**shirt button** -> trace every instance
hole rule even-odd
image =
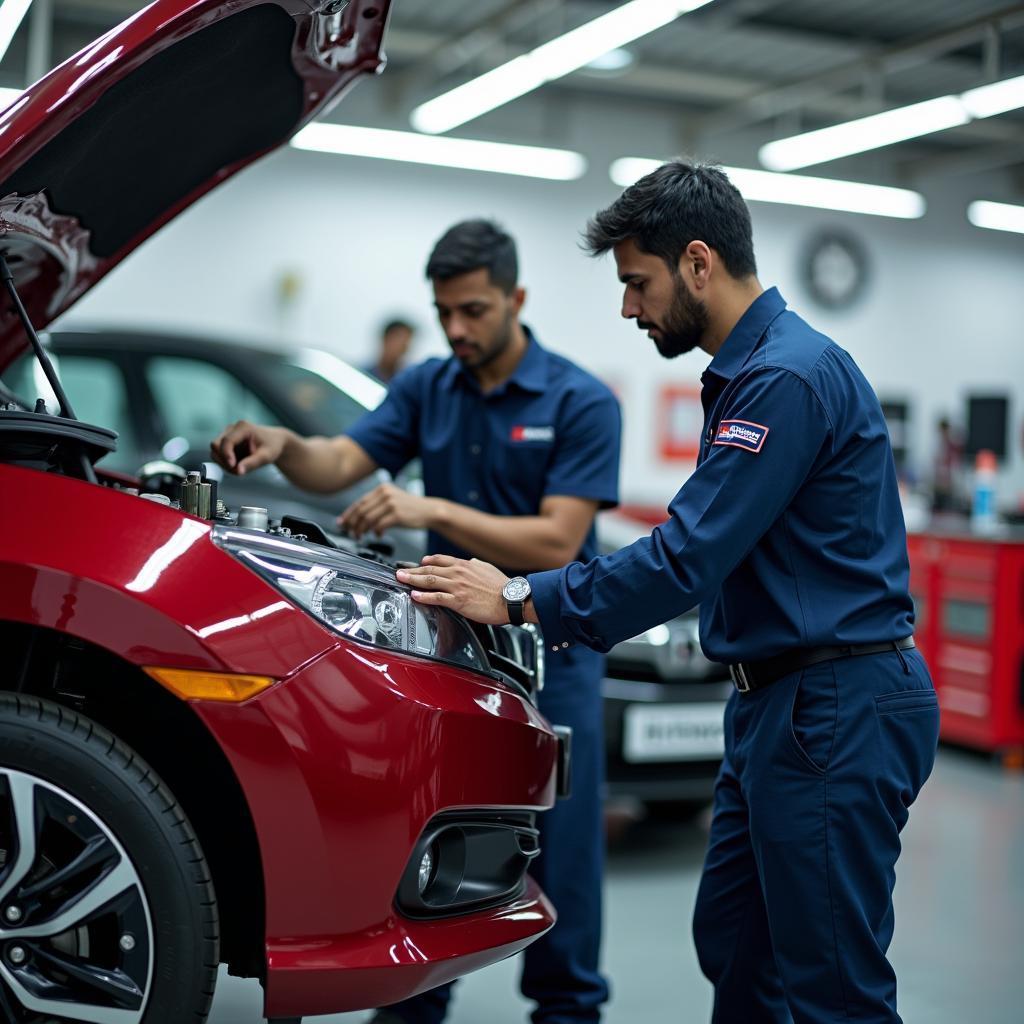
[[[567,642],[563,642],[561,646],[563,649],[567,649],[569,647],[569,643]]]
[[[473,444],[470,448],[470,453],[474,455],[479,455],[482,450],[481,446],[478,444]]]
[[[552,651],[554,652],[558,652],[560,647],[556,644],[552,646]]]
[[[468,493],[468,499],[471,501],[477,501],[479,497],[479,493],[474,490]]]

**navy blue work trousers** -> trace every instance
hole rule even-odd
[[[855,1020],[864,1024],[898,1024],[895,975],[886,955],[894,931],[893,892],[901,834],[912,803],[933,768],[940,722],[937,700],[925,662],[916,650],[831,660],[793,674],[755,692],[732,695],[726,710],[726,756],[716,786],[710,840],[694,915],[694,936],[701,968],[715,987],[713,1024],[830,1024]]]
[[[531,868],[531,875],[555,906],[559,918],[553,928],[524,951],[521,984],[522,994],[537,1004],[532,1016],[533,1024],[576,1024],[600,1021],[602,1004],[608,1000],[609,988],[598,967],[601,940],[604,849],[602,794],[604,778],[604,748],[601,688],[604,658],[582,647],[549,658],[547,681],[537,703],[549,722],[572,727],[572,795],[538,817],[541,852]],[[444,1021],[454,986],[445,985],[387,1008],[409,1024],[439,1024]]]

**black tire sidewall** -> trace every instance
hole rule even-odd
[[[96,724],[62,707],[42,701],[0,694],[0,767],[21,771],[57,786],[88,808],[114,835],[128,855],[143,884],[153,932],[154,962],[144,1024],[182,1024],[206,1019],[217,962],[217,933],[214,897],[208,871],[194,835],[180,807],[153,771],[133,752]]]

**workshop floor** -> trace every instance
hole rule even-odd
[[[908,1024],[1019,1024],[1024,996],[1024,957],[1021,952],[1021,930],[1024,919],[1024,775],[1009,773],[974,755],[943,749],[932,777],[910,816],[896,888],[897,924],[891,955],[899,978],[901,1015]],[[605,964],[614,988],[606,1024],[689,1024],[709,1020],[711,991],[698,969],[688,930],[706,839],[705,821],[691,826],[637,823],[612,845],[608,875]],[[513,959],[480,972],[461,982],[449,1021],[453,1024],[524,1024],[529,1006],[516,994],[517,964]],[[260,990],[257,984],[228,978],[223,971],[209,1024],[259,1024]],[[360,1012],[307,1019],[305,1024],[362,1024],[370,1014]]]

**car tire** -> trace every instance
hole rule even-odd
[[[42,1024],[53,1019],[108,1024],[203,1024],[210,1010],[217,975],[219,944],[217,905],[210,875],[196,836],[172,793],[138,755],[98,724],[53,702],[0,692],[0,1019],[18,1024]]]

